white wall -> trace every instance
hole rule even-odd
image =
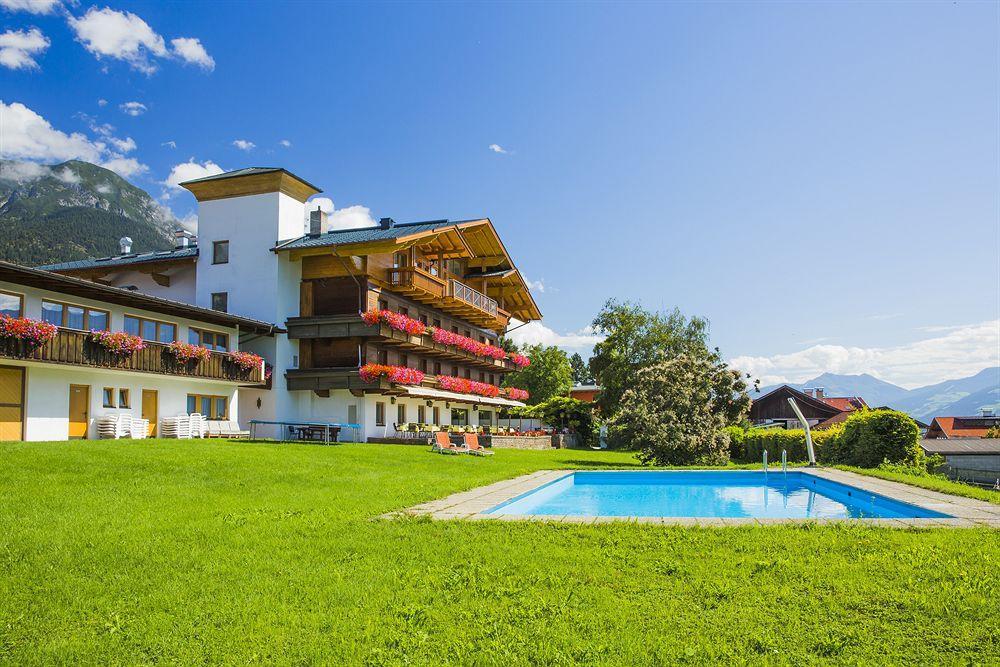
[[[196,268],[194,264],[186,264],[181,266],[168,268],[164,271],[170,278],[170,286],[164,287],[155,282],[149,274],[131,270],[125,270],[112,274],[109,278],[110,286],[121,287],[135,286],[139,292],[150,295],[196,305]]]
[[[240,417],[237,385],[154,374],[145,374],[122,371],[85,369],[69,366],[22,362],[4,359],[4,365],[26,366],[25,393],[25,439],[32,441],[64,440],[68,438],[69,388],[70,384],[90,386],[90,397],[88,438],[97,438],[96,424],[98,419],[106,414],[129,412],[136,418],[141,418],[141,398],[143,389],[158,391],[158,413],[160,418],[187,413],[187,397],[189,393],[229,397],[230,419],[236,420]],[[118,388],[129,388],[130,395],[130,409],[104,408],[103,403],[103,387],[113,387],[117,393]]]

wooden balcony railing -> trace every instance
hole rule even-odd
[[[445,312],[463,312],[479,324],[488,324],[505,315],[499,308],[497,301],[459,281],[452,278],[447,279],[433,275],[425,269],[416,266],[388,269],[388,283],[394,289],[419,301],[438,304]]]
[[[147,341],[143,349],[126,356],[113,355],[102,346],[89,340],[89,332],[61,328],[52,341],[37,347],[30,347],[18,339],[0,338],[0,357],[50,363],[147,373],[151,373],[235,382],[246,384],[264,384],[264,369],[245,370],[233,363],[225,353],[213,352],[208,360],[195,363],[182,363],[176,360],[166,344]]]
[[[442,298],[446,296],[446,281],[422,269],[413,267],[389,269],[389,284],[404,291],[417,290],[437,298]]]

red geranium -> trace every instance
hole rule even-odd
[[[374,325],[382,322],[394,329],[412,335],[423,335],[426,331],[426,325],[419,321],[402,314],[387,310],[371,310],[362,314],[362,318],[365,323],[370,325]]]
[[[106,349],[110,353],[124,357],[145,348],[145,343],[140,336],[132,335],[125,332],[113,332],[102,330],[92,330],[90,334],[91,341],[100,345]]]
[[[208,360],[212,354],[207,348],[186,343],[179,341],[174,341],[167,348],[179,362],[188,363],[193,361],[198,362]]]
[[[509,358],[514,364],[520,368],[524,368],[530,365],[530,359],[523,355],[515,353],[510,353]]]
[[[439,328],[432,328],[431,334],[434,341],[440,344],[452,346],[478,356],[501,360],[507,357],[506,351],[497,346],[486,344],[468,337],[464,336]]]
[[[475,394],[487,397],[494,398],[499,396],[501,392],[500,388],[491,384],[474,381],[468,379],[449,376],[437,375],[438,385],[447,390],[460,393]]]
[[[49,342],[54,339],[58,332],[58,327],[50,323],[28,318],[15,318],[5,315],[0,315],[0,337],[18,339],[33,347],[39,346]]]
[[[509,399],[520,401],[526,401],[529,397],[529,392],[525,390],[512,387],[510,387],[505,390]]]
[[[263,362],[263,358],[253,353],[242,351],[235,351],[228,354],[230,360],[245,371],[252,371],[260,368]]]
[[[383,376],[387,378],[390,382],[397,384],[418,385],[422,383],[425,377],[424,373],[415,369],[405,367],[375,364],[366,364],[360,368],[359,373],[362,380],[366,382],[372,382]]]

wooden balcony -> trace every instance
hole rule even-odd
[[[388,391],[391,387],[390,383],[384,378],[374,383],[366,383],[361,380],[357,367],[290,369],[285,371],[287,389],[292,391],[299,390],[324,391],[346,389],[359,393],[366,391]]]
[[[453,361],[462,363],[491,372],[504,373],[515,371],[517,367],[508,359],[498,360],[477,356],[462,350],[435,342],[430,335],[413,336],[394,329],[385,324],[367,325],[356,315],[335,315],[337,316],[289,318],[285,323],[289,339],[350,338],[364,338],[385,346],[392,346],[433,359]]]
[[[230,360],[226,354],[212,351],[209,360],[186,364],[178,362],[165,344],[146,341],[144,349],[127,356],[113,355],[100,345],[89,340],[89,332],[61,328],[53,340],[36,348],[27,347],[22,341],[11,339],[0,339],[0,358],[4,358],[64,365],[157,374],[258,385],[265,383],[263,369],[245,371]]]
[[[420,302],[432,305],[447,313],[457,316],[477,325],[495,329],[505,329],[509,321],[510,314],[499,307],[497,301],[455,279],[437,276],[422,268],[414,267],[388,269],[388,283],[393,290]]]

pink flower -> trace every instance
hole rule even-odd
[[[526,401],[529,397],[529,392],[525,390],[512,387],[510,387],[505,390],[509,399],[520,401]]]
[[[520,368],[526,368],[531,363],[529,358],[523,355],[515,353],[509,355],[510,360],[517,366]]]
[[[28,318],[15,318],[5,315],[0,315],[0,337],[17,339],[25,342],[34,348],[49,342],[54,339],[58,332],[58,327],[50,323]]]
[[[102,346],[110,353],[121,356],[127,356],[146,347],[145,343],[140,336],[132,335],[125,332],[113,332],[102,330],[92,330],[90,333],[90,340]]]
[[[419,321],[402,314],[387,310],[371,310],[362,314],[362,320],[369,325],[374,325],[382,322],[396,330],[404,332],[410,335],[421,335],[425,333],[426,329],[426,325]]]
[[[211,356],[211,352],[207,348],[186,343],[179,341],[175,341],[168,346],[168,350],[172,353],[177,360],[182,363],[197,362],[208,360]]]
[[[459,393],[474,394],[494,398],[499,396],[501,392],[500,388],[494,385],[451,376],[437,375],[438,385],[447,390]]]
[[[252,371],[261,367],[263,360],[260,356],[249,352],[241,351],[235,351],[228,354],[230,360],[245,371]]]
[[[422,383],[425,377],[424,373],[415,369],[405,367],[374,364],[366,364],[359,369],[359,376],[365,382],[372,382],[384,376],[391,382],[397,384],[418,385]]]

